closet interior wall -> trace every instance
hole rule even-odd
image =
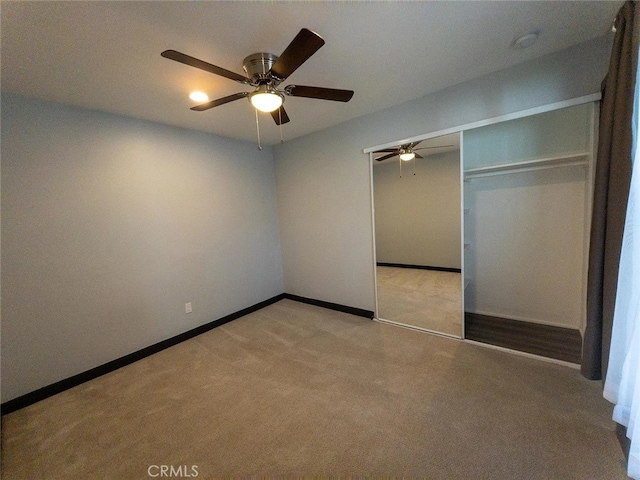
[[[463,135],[463,185],[465,312],[568,328],[583,331],[585,314],[585,291],[587,268],[588,234],[592,188],[596,104],[592,102],[468,130]]]

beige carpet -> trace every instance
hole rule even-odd
[[[2,478],[38,479],[148,478],[150,465],[197,466],[198,478],[241,476],[294,476],[305,475],[422,477],[432,479],[625,479],[623,456],[614,434],[610,405],[602,399],[600,383],[584,380],[577,370],[286,300],[275,304],[105,376],[3,417],[2,424]]]
[[[457,273],[436,271],[432,270],[378,266],[377,271],[379,317],[387,320],[461,337],[462,333],[462,311],[461,274]]]

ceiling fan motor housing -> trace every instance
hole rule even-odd
[[[268,75],[271,69],[271,68],[278,58],[278,56],[269,53],[261,52],[247,56],[243,61],[243,69],[252,80],[257,84],[262,84],[261,80],[273,79]]]

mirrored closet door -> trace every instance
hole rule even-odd
[[[378,318],[400,324],[461,338],[463,321],[461,267],[461,182],[460,133],[448,135],[393,147],[373,153],[373,193],[374,201]]]

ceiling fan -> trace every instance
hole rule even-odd
[[[299,85],[288,85],[282,89],[278,87],[285,80],[318,50],[326,43],[321,36],[303,27],[280,56],[263,52],[250,55],[243,60],[243,69],[248,76],[241,75],[174,50],[167,50],[160,53],[164,57],[256,88],[253,92],[241,92],[204,103],[190,108],[195,111],[204,111],[246,97],[257,110],[270,113],[276,124],[281,125],[291,121],[282,105],[285,96],[313,98],[317,99],[347,102],[352,98],[354,91]]]
[[[413,142],[401,145],[395,148],[389,149],[382,149],[373,153],[386,153],[388,154],[374,159],[377,161],[382,161],[399,155],[400,160],[409,161],[417,158],[424,159],[421,155],[415,152],[422,150],[442,148],[455,146],[453,145],[441,145],[428,147],[414,148],[423,141],[416,142]]]

